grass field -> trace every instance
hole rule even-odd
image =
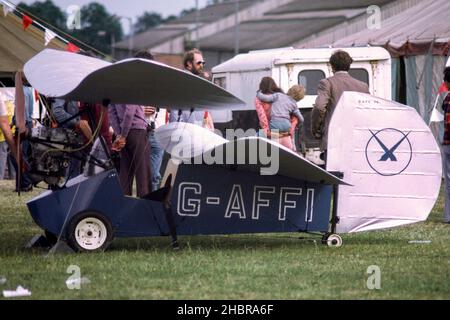
[[[321,245],[318,238],[310,237],[319,241],[300,241],[297,234],[275,234],[235,236],[181,237],[182,250],[174,252],[169,248],[169,238],[121,239],[115,240],[107,252],[96,254],[76,254],[47,256],[44,250],[27,250],[23,247],[33,235],[40,232],[28,213],[25,205],[26,201],[40,191],[18,197],[12,191],[12,182],[0,181],[0,276],[7,279],[6,284],[0,284],[0,290],[15,289],[19,284],[32,291],[32,296],[25,299],[276,299],[450,299],[450,226],[442,223],[443,198],[442,194],[427,222],[390,230],[350,235],[343,235],[344,246],[340,248],[331,248]],[[91,283],[82,286],[81,290],[69,290],[65,283],[70,275],[67,270],[70,265],[80,266],[81,277],[88,277]],[[367,270],[372,264],[381,268],[381,289],[368,290],[366,283],[369,276]],[[409,240],[431,240],[430,244],[409,244]]]

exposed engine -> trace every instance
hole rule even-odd
[[[70,129],[62,128],[49,128],[42,126],[33,128],[29,140],[31,147],[31,154],[29,160],[29,174],[34,184],[44,181],[51,186],[63,186],[68,178],[70,164],[74,151],[81,149],[83,146],[83,139],[78,133]]]

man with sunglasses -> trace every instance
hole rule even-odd
[[[194,74],[200,76],[202,76],[204,71],[205,61],[204,61],[202,53],[198,49],[194,49],[192,50],[187,52],[185,55],[183,60],[184,68]]]
[[[211,116],[209,112],[205,110],[192,112],[188,110],[183,111],[175,109],[172,109],[170,113],[169,122],[186,122],[195,124],[209,129],[214,130],[213,122]],[[193,49],[185,53],[183,60],[183,64],[185,69],[195,75],[206,78],[204,71],[205,62],[201,51],[197,49]]]

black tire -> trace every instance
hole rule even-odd
[[[329,237],[330,233],[325,233],[322,237],[321,241],[322,243],[322,244],[326,245],[327,243],[328,235]]]
[[[97,212],[91,211],[87,211],[75,215],[68,224],[66,235],[67,235],[67,242],[70,247],[77,252],[100,252],[107,249],[114,238],[113,231],[110,221],[103,215]]]

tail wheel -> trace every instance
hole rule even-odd
[[[95,212],[84,212],[73,217],[68,228],[68,244],[76,251],[86,252],[103,251],[109,246],[113,238],[113,233],[111,224],[107,218],[100,214]]]
[[[337,234],[325,234],[322,239],[322,243],[326,244],[329,247],[341,247],[343,243],[343,241],[341,237]]]

